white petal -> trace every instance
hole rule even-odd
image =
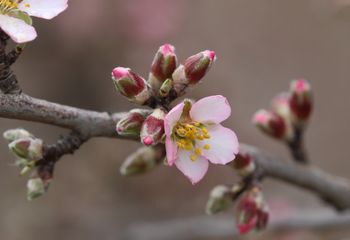
[[[173,108],[171,110],[165,117],[164,122],[165,134],[170,137],[170,135],[174,126],[180,118],[183,110],[184,104],[182,101],[181,103],[177,105]]]
[[[172,141],[170,137],[166,137],[165,145],[166,147],[166,155],[167,161],[170,167],[171,166],[172,166],[175,161],[177,157],[177,152],[178,148],[176,143]]]
[[[215,95],[217,96],[210,96],[202,99],[193,104],[192,109],[191,107],[190,114],[191,118],[199,122],[210,123],[219,123],[227,119],[231,114],[231,108],[226,98],[220,95]]]
[[[67,2],[69,1],[67,0],[23,0],[18,6],[20,10],[25,12],[32,16],[38,17],[46,19],[51,19],[53,18],[65,10],[68,6]]]
[[[202,155],[208,159],[211,162],[215,164],[226,164],[234,159],[239,150],[239,143],[236,135],[230,128],[226,128],[219,124],[214,125],[207,127],[210,137],[211,138],[205,140],[196,142],[197,146],[202,149]],[[204,147],[205,144],[207,144],[211,147],[207,150],[205,150]]]
[[[195,161],[190,160],[191,151],[188,151],[180,149],[178,151],[178,157],[176,161],[175,162],[176,167],[187,177],[188,177],[192,184],[195,184],[201,180],[207,172],[209,164],[207,159],[204,158],[199,156]]]
[[[35,39],[37,35],[37,34],[34,28],[23,21],[23,20],[15,18],[0,14],[0,27],[5,33],[9,35],[11,39],[17,43],[23,43],[31,41]]]

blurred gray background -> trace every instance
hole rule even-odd
[[[348,178],[350,163],[348,149],[350,134],[349,125],[350,27],[350,1],[344,0],[217,0],[176,0],[71,0],[69,9],[52,21],[34,20],[39,36],[37,40],[29,44],[14,68],[24,92],[35,97],[78,107],[111,112],[128,110],[133,106],[115,91],[110,78],[110,70],[116,66],[125,66],[146,77],[155,52],[162,43],[174,44],[180,60],[205,49],[215,50],[219,58],[203,82],[186,96],[197,98],[217,94],[227,96],[234,112],[224,125],[234,129],[242,142],[250,143],[288,158],[288,151],[278,143],[264,136],[249,123],[253,113],[260,108],[268,106],[271,98],[279,92],[287,90],[291,79],[303,77],[311,81],[315,94],[316,108],[306,136],[306,143],[313,163],[330,172]],[[208,175],[194,188],[177,169],[162,166],[147,174],[138,177],[124,178],[119,175],[119,168],[123,160],[141,144],[133,142],[100,138],[89,141],[73,156],[65,156],[57,165],[54,182],[46,196],[32,202],[26,202],[25,178],[18,177],[18,169],[11,166],[13,158],[8,152],[5,140],[0,143],[0,239],[9,240],[105,239],[110,240],[128,239],[136,226],[201,216],[205,218],[204,209],[209,190],[217,184],[234,182],[237,178],[230,169],[220,166],[211,166]],[[273,213],[272,218],[295,210],[316,209],[323,207],[317,198],[308,193],[276,181],[265,181],[264,186],[265,197],[269,200]],[[304,230],[271,234],[250,235],[241,239],[349,239],[350,233],[342,230],[322,232]],[[26,128],[47,142],[53,142],[66,131],[55,127],[12,120],[0,119],[0,131],[20,126]],[[233,218],[233,210],[222,216]]]

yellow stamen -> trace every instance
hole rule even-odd
[[[190,157],[191,161],[195,161],[197,157],[195,156],[197,155],[191,154]]]
[[[202,154],[202,152],[200,148],[197,148],[194,150],[195,154],[200,155]]]
[[[203,148],[206,150],[209,150],[210,149],[210,145],[209,144],[205,144]]]
[[[28,8],[30,7],[30,4],[28,3],[27,2],[24,6]]]

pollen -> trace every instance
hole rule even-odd
[[[209,144],[205,144],[203,148],[206,150],[209,150],[210,149],[210,145]]]
[[[0,0],[0,13],[4,14],[8,14],[10,13],[18,10],[18,5],[16,1],[10,0]]]
[[[191,161],[195,161],[197,157],[196,155],[192,154],[190,156]]]
[[[24,5],[26,8],[30,8],[30,4],[28,3]]]
[[[202,154],[202,150],[199,148],[197,148],[194,150],[195,154],[200,155]]]

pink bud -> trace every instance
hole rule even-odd
[[[177,59],[174,46],[173,46],[169,44],[165,44],[160,47],[155,56],[151,66],[151,72],[156,79],[161,82],[165,81],[167,78],[171,78],[172,74],[176,68],[177,66]]]
[[[253,187],[242,194],[237,205],[236,212],[236,221],[237,227],[240,233],[241,234],[245,234],[255,229],[260,230],[266,227],[268,220],[268,214],[269,214],[267,205],[263,197],[261,190],[257,187]]]
[[[255,113],[252,120],[253,124],[255,125],[265,133],[275,138],[280,139],[284,139],[290,137],[288,136],[289,131],[287,131],[287,126],[285,120],[281,117],[274,113],[273,112],[262,109]]]
[[[294,122],[298,123],[300,122],[304,122],[308,120],[311,114],[312,110],[312,98],[311,87],[309,83],[304,79],[300,79],[292,81],[290,88],[291,97],[290,102],[290,106],[291,112],[294,118]]]
[[[241,176],[247,176],[253,173],[255,169],[255,164],[251,156],[248,154],[239,153],[233,162],[233,166],[238,172]]]
[[[117,67],[112,70],[112,78],[116,87],[119,91],[122,94],[128,98],[129,100],[139,104],[142,104],[146,102],[150,97],[150,92],[147,85],[146,81],[141,77],[134,73],[128,68],[121,67]]]
[[[148,146],[151,145],[155,145],[160,142],[164,134],[164,122],[165,112],[161,109],[155,109],[153,113],[147,117],[142,126],[140,135],[141,141],[143,144]]]
[[[192,56],[185,60],[184,66],[185,74],[189,84],[195,84],[199,82],[204,76],[210,68],[212,64],[216,59],[215,52],[213,51],[207,50]]]
[[[151,112],[143,109],[133,109],[123,118],[117,123],[116,130],[119,135],[126,136],[139,136],[140,134],[141,127],[145,119],[150,113]]]

